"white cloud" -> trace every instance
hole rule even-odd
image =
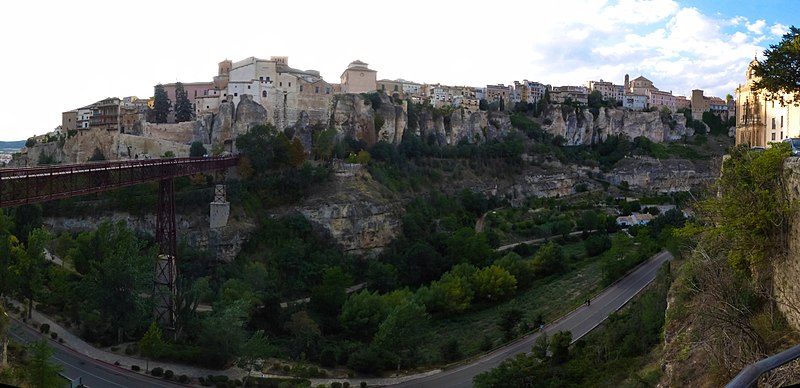
[[[778,36],[782,36],[788,32],[789,31],[789,27],[785,25],[778,23],[777,23],[770,27],[770,33],[773,35]]]
[[[747,30],[759,35],[763,33],[763,29],[766,25],[766,24],[765,20],[761,19],[760,19],[753,23],[746,22],[746,26]]]

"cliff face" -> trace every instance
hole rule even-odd
[[[369,257],[377,255],[399,235],[402,227],[403,202],[372,179],[370,175],[358,165],[342,165],[337,171],[333,181],[327,184],[301,204],[283,210],[283,212],[298,212],[310,220],[316,231],[332,239],[345,253]]]
[[[197,209],[197,213],[189,214],[176,214],[176,227],[178,234],[178,240],[185,240],[189,246],[199,249],[207,250],[212,253],[216,260],[224,262],[230,262],[234,260],[254,227],[251,223],[241,221],[239,217],[232,217],[227,227],[215,229],[209,229],[208,213],[202,214],[201,209]],[[95,230],[98,224],[105,221],[115,222],[125,221],[129,228],[142,235],[152,235],[156,228],[156,218],[154,214],[147,214],[143,216],[135,216],[128,213],[116,212],[86,215],[79,217],[50,217],[42,220],[47,229],[56,235],[63,232],[76,233]]]
[[[688,191],[693,188],[706,186],[712,183],[718,178],[722,160],[717,159],[711,160],[659,159],[638,156],[631,158],[626,158],[617,163],[613,171],[600,176],[614,185],[620,185],[623,181],[627,182],[630,188],[660,193],[666,193],[682,191]]]
[[[681,114],[674,114],[669,117],[662,119],[660,112],[637,112],[620,109],[600,108],[596,116],[588,109],[578,109],[556,105],[550,105],[543,115],[543,121],[551,123],[543,128],[551,134],[564,137],[567,145],[589,145],[603,141],[610,135],[625,135],[632,139],[641,136],[645,137],[654,142],[663,142],[679,140],[684,136],[690,136],[694,134],[693,129],[686,127],[686,118]]]

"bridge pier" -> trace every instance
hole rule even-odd
[[[156,322],[162,327],[171,331],[175,330],[176,310],[175,302],[177,269],[176,264],[176,229],[173,179],[159,180],[159,198],[156,225],[156,241],[159,246],[159,255],[155,265],[154,280],[154,314]]]
[[[224,185],[220,184],[215,186],[215,196],[214,200],[210,205],[210,228],[214,229],[226,226],[227,224],[230,212],[230,204],[226,199],[226,191]]]

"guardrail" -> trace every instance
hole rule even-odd
[[[800,357],[800,345],[794,345],[796,346],[747,366],[741,370],[739,374],[724,387],[728,388],[745,388],[756,387],[758,380],[763,374],[788,363]]]

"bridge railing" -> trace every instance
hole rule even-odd
[[[210,158],[177,158],[99,162],[80,164],[60,165],[26,168],[8,168],[0,169],[0,208],[36,203],[111,190],[117,188],[148,182],[196,174],[202,172],[224,169],[235,166],[238,162],[238,155]]]
[[[796,359],[800,358],[800,344],[796,346],[752,364],[749,365],[742,369],[738,375],[725,386],[727,388],[745,388],[756,387],[759,379],[762,375],[770,371],[788,363]]]

